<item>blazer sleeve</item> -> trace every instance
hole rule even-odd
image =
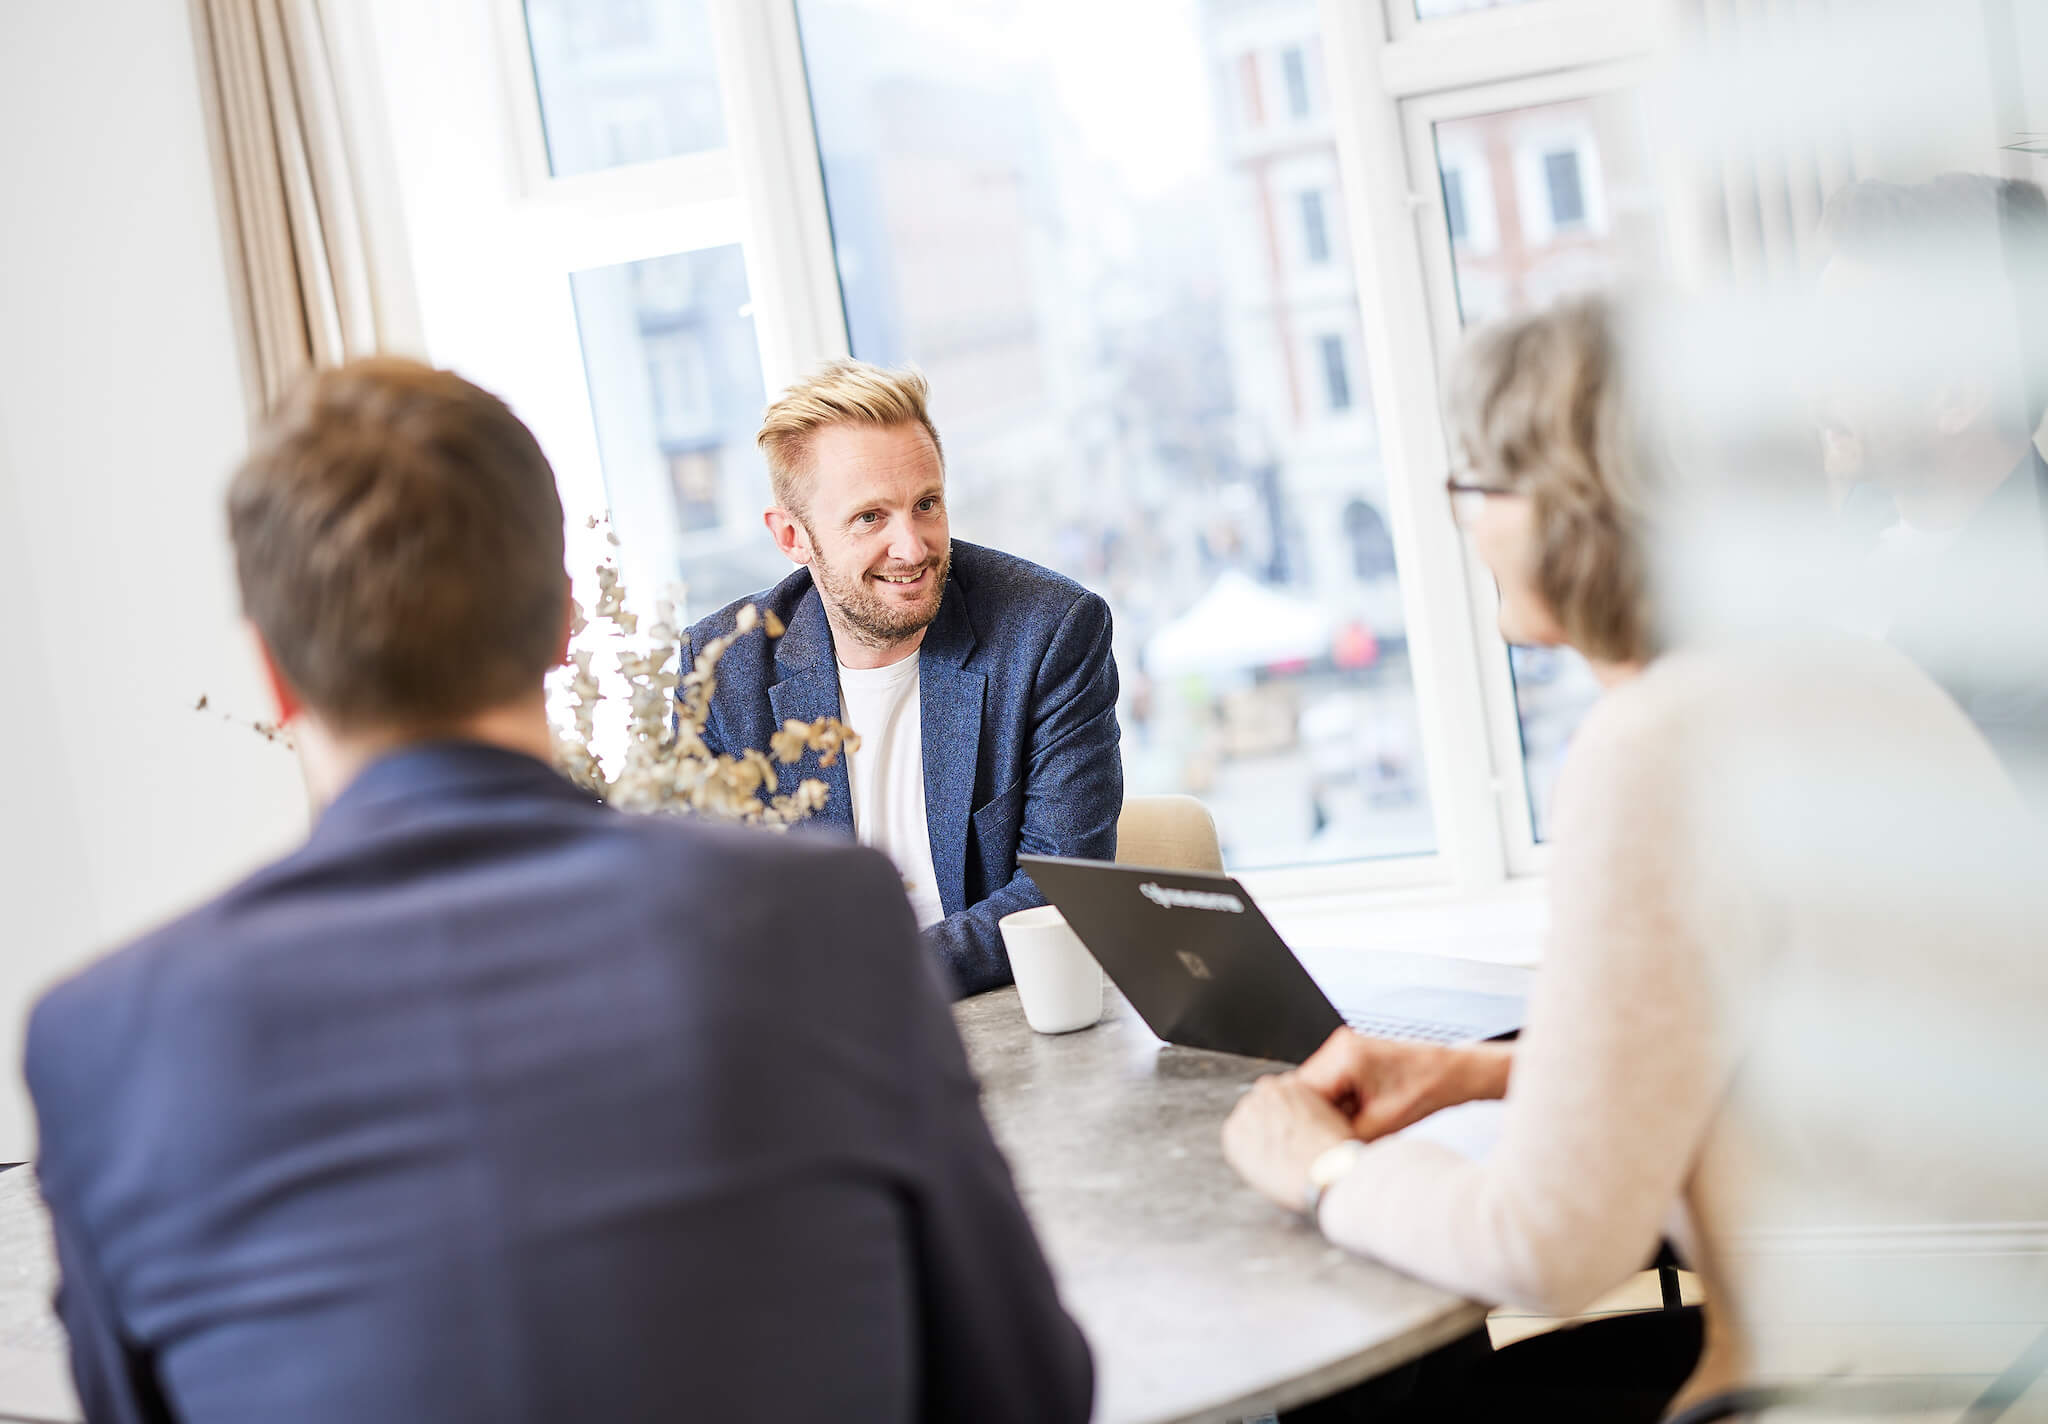
[[[730,754],[718,719],[718,700],[715,695],[711,700],[701,735],[708,749],[715,755]],[[677,668],[679,677],[687,675],[695,664],[695,629],[685,629],[681,635]],[[683,690],[678,684],[671,713],[671,730],[679,729]]]
[[[1117,825],[1123,802],[1123,777],[1117,709],[1119,682],[1112,650],[1112,621],[1108,605],[1090,592],[1071,604],[1050,642],[1034,682],[1018,842],[1019,853],[1103,860],[1115,859]],[[963,997],[1009,984],[1013,977],[997,923],[1004,915],[1045,903],[1026,871],[1016,867],[1009,881],[983,900],[927,928],[926,940],[951,971],[956,992]]]
[[[1076,1424],[1089,1418],[1095,1382],[1089,1346],[1059,1301],[1053,1277],[980,1107],[979,1092],[950,1014],[938,965],[921,955],[917,987],[910,995],[910,1041],[918,1050],[912,1063],[922,1107],[914,1146],[920,1165],[912,1208],[918,1260],[922,1418],[971,1419],[998,1424]]]
[[[38,1115],[40,1135],[39,1186],[50,1214],[60,1274],[54,1305],[67,1331],[73,1379],[85,1420],[92,1424],[173,1424],[173,1417],[156,1380],[151,1354],[129,1339],[120,1326],[117,1308],[71,1199],[65,1166],[56,1160],[61,1140],[89,1124],[88,1110],[59,1084],[61,1047],[53,1043],[53,1007],[47,1000],[32,1017],[28,1037],[26,1073]]]
[[[61,1277],[54,1304],[68,1335],[72,1372],[84,1419],[90,1424],[175,1424],[158,1386],[150,1355],[127,1340],[120,1330],[111,1297],[88,1250],[63,1209],[54,1203],[50,1204]]]

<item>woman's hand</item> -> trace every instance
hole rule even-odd
[[[1368,1141],[1410,1125],[1445,1107],[1473,1099],[1504,1096],[1513,1053],[1501,1045],[1448,1046],[1413,1041],[1369,1038],[1341,1026],[1294,1075],[1345,1117],[1352,1133]]]
[[[1301,1082],[1297,1073],[1260,1077],[1246,1093],[1223,1125],[1222,1142],[1225,1158],[1248,1183],[1281,1206],[1298,1212],[1304,1208],[1311,1165],[1326,1149],[1353,1136],[1343,1116],[1325,1098]]]

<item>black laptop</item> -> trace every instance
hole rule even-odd
[[[1445,983],[1371,987],[1345,997],[1341,1014],[1237,881],[1226,875],[1154,869],[1107,862],[1024,855],[1019,861],[1155,1034],[1171,1043],[1293,1062],[1303,1061],[1344,1023],[1375,1036],[1458,1043],[1510,1036],[1521,1027],[1526,1002],[1522,993],[1483,993]],[[1526,982],[1529,970],[1497,970],[1507,983]]]

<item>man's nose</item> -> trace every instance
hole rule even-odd
[[[907,513],[892,520],[890,528],[890,539],[887,551],[891,560],[900,566],[920,565],[928,558],[929,550],[913,519]]]

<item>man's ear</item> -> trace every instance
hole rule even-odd
[[[808,565],[812,560],[814,551],[807,531],[801,521],[789,512],[779,507],[771,507],[763,513],[764,523],[780,551],[795,564]]]
[[[565,588],[559,645],[555,662],[556,666],[566,665],[570,660],[570,645],[574,635],[575,622],[578,613],[572,585]]]
[[[257,652],[277,712],[276,721],[279,726],[287,725],[304,710],[304,703],[283,672],[260,630],[252,622],[245,622]]]

